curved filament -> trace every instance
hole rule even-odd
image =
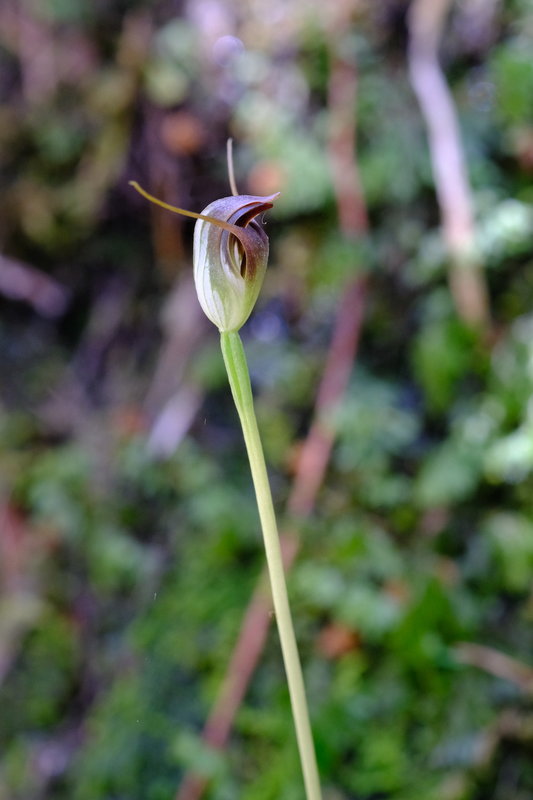
[[[240,232],[238,227],[232,224],[206,215],[193,212],[173,206],[155,197],[147,192],[135,181],[129,181],[129,185],[133,186],[136,191],[151,202],[165,209],[178,214],[205,221],[213,224],[225,230],[234,235],[238,236]]]

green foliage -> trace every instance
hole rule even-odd
[[[450,406],[456,393],[460,380],[470,376],[477,366],[475,342],[471,332],[455,319],[433,319],[422,328],[413,346],[413,364],[416,376],[424,390],[429,410],[442,413]]]
[[[508,512],[492,513],[485,522],[484,529],[494,553],[494,561],[501,575],[502,584],[508,591],[521,593],[527,591],[530,585],[533,563],[533,522],[525,516]]]
[[[499,100],[498,108],[501,114],[505,119],[513,123],[531,122],[533,111],[531,104],[531,93],[533,89],[533,68],[528,52],[530,43],[526,37],[517,36],[514,40],[507,42],[495,52],[491,60],[494,77]]]

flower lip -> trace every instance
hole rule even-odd
[[[207,234],[218,239],[222,261],[235,276],[246,281],[253,280],[259,266],[268,253],[268,240],[263,228],[255,218],[272,207],[280,192],[266,196],[240,195],[221,198],[208,205],[201,214],[204,220],[211,218],[216,226],[217,221],[224,222],[224,229],[215,234],[214,230]]]
[[[264,197],[245,195],[238,196],[241,202],[238,209],[226,220],[231,224],[243,229],[249,228],[244,236],[236,234],[229,234],[223,233],[221,237],[231,256],[231,260],[235,268],[243,279],[252,277],[255,272],[255,259],[248,260],[247,253],[248,249],[256,250],[258,245],[256,237],[261,240],[265,235],[256,217],[272,208],[275,200],[279,196],[280,192]],[[250,263],[251,269],[247,268]]]
[[[255,196],[245,195],[238,196],[241,202],[239,210],[229,217],[228,222],[232,223],[240,227],[245,227],[260,214],[272,208],[276,199],[280,195],[280,191],[276,193],[268,196]]]

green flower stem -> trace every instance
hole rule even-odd
[[[289,604],[279,537],[264,456],[256,420],[247,362],[240,336],[236,331],[221,333],[221,347],[233,396],[241,422],[252,474],[263,535],[275,612],[287,678],[306,792],[307,800],[321,800],[321,792],[303,679]]]

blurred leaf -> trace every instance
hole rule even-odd
[[[491,542],[495,559],[502,573],[504,588],[516,592],[526,591],[531,585],[531,577],[533,573],[533,522],[525,516],[508,512],[493,513],[487,518],[484,524],[484,532]]]
[[[529,46],[526,38],[517,37],[514,41],[507,43],[496,50],[491,60],[491,65],[496,85],[498,102],[498,108],[503,117],[515,123],[533,119],[533,110],[531,102],[531,96],[533,92],[533,66],[529,57]]]
[[[473,365],[475,357],[474,339],[471,331],[469,331],[455,319],[432,321],[424,325],[414,343],[413,354],[413,364],[416,376],[424,389],[430,409],[436,412],[440,412],[446,409],[452,400],[459,381]]]
[[[462,501],[470,497],[477,487],[480,480],[483,460],[483,452],[481,448],[476,448],[467,442],[450,439],[439,446],[428,456],[418,476],[415,486],[415,497],[419,505],[425,508],[437,507]]]

